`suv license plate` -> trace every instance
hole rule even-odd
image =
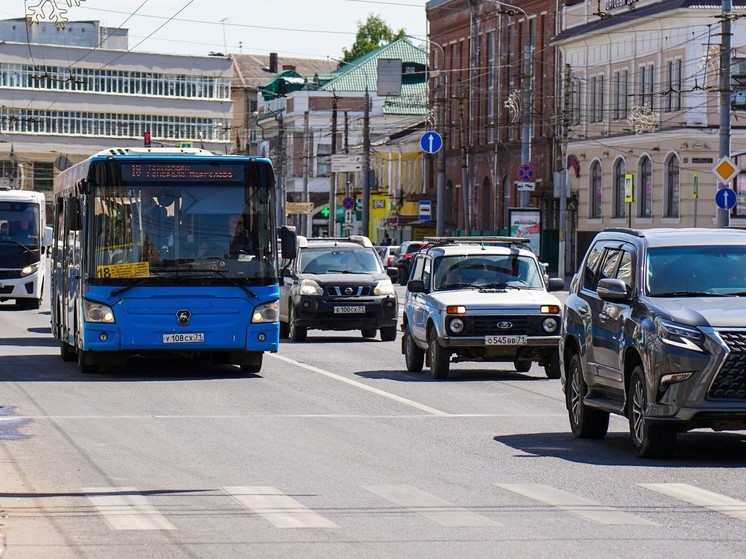
[[[525,345],[527,342],[527,335],[495,335],[491,336],[485,336],[485,345]]]
[[[183,334],[163,334],[163,344],[174,343],[195,343],[204,342],[204,333],[187,333]]]
[[[338,306],[334,307],[334,314],[346,314],[365,313],[365,306],[359,305],[361,306]]]

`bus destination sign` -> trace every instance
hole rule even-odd
[[[150,162],[122,162],[121,167],[122,179],[126,181],[166,181],[170,180],[183,181],[242,181],[244,177],[244,166],[232,163],[215,165],[197,162],[180,162],[176,163]]]

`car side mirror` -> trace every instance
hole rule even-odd
[[[564,290],[565,286],[564,280],[561,278],[549,278],[547,282],[547,291],[560,291]]]
[[[599,281],[596,291],[602,300],[611,301],[625,301],[628,299],[627,286],[622,280],[615,278],[604,278]]]
[[[423,280],[412,279],[408,281],[407,286],[408,291],[415,293],[422,293],[426,292],[425,284]]]
[[[392,267],[389,267],[386,269],[388,277],[393,280],[398,280],[399,274],[398,268]]]

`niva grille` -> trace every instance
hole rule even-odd
[[[520,316],[514,315],[502,316],[489,315],[485,316],[459,316],[464,322],[466,328],[456,336],[462,336],[503,335],[525,334],[531,336],[547,335],[542,328],[542,322],[546,316]]]

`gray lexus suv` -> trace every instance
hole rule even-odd
[[[572,433],[578,438],[602,438],[606,434],[611,413],[627,417],[635,454],[644,457],[666,457],[674,453],[678,433],[704,427],[718,431],[746,429],[746,231],[734,229],[610,229],[596,235],[571,283],[564,307],[560,346],[562,380]]]

